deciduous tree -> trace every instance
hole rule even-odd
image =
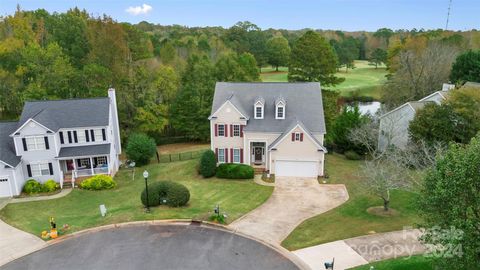
[[[279,66],[287,66],[290,55],[291,50],[287,39],[280,35],[281,36],[275,36],[268,40],[267,44],[268,62],[270,65],[274,66],[277,72]]]

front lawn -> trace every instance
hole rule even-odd
[[[415,255],[417,256],[412,256],[408,258],[400,258],[385,260],[349,269],[352,270],[369,270],[373,266],[375,270],[402,270],[406,269],[411,270],[433,270],[434,268],[433,264],[432,259],[427,258],[422,255]]]
[[[69,223],[72,232],[97,226],[115,223],[142,220],[188,218],[207,218],[217,203],[228,216],[227,221],[230,222],[259,206],[268,199],[274,188],[255,184],[252,180],[244,180],[204,179],[197,175],[196,170],[198,159],[186,161],[169,163],[152,164],[145,167],[136,169],[135,180],[132,180],[132,170],[122,170],[114,177],[118,185],[116,189],[103,191],[89,191],[76,189],[66,197],[54,200],[24,203],[10,204],[0,212],[0,218],[11,225],[39,236],[42,231],[49,228],[49,217],[55,217],[58,227]],[[152,213],[146,215],[140,200],[140,194],[144,187],[144,181],[141,174],[145,168],[150,172],[149,181],[170,180],[181,183],[189,188],[191,195],[190,201],[187,207],[171,208],[163,206],[152,209]],[[105,204],[108,210],[107,216],[102,219],[99,209],[99,204]]]
[[[369,214],[366,210],[370,207],[382,205],[382,199],[367,194],[361,187],[360,183],[361,179],[358,175],[360,167],[363,161],[356,161],[346,160],[343,155],[333,154],[328,154],[326,161],[326,172],[329,176],[328,182],[335,184],[345,184],[347,188],[350,198],[346,203],[321,215],[316,216],[305,221],[294,230],[281,244],[289,250],[294,250],[333,241],[364,235],[375,232],[384,232],[400,230],[405,226],[412,226],[419,221],[415,206],[416,194],[404,191],[395,191],[391,193],[391,207],[399,212],[398,215],[390,217],[382,217]]]

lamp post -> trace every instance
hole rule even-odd
[[[146,169],[143,173],[143,176],[145,180],[146,199],[146,212],[148,213],[150,212],[149,205],[148,188],[148,178],[149,174],[147,170]]]

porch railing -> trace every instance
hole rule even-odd
[[[93,168],[93,170],[89,168],[90,169],[84,169],[74,170],[72,171],[74,179],[75,178],[89,176],[100,174],[109,174],[109,168],[107,167],[100,167],[98,168]]]

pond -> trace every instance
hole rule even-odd
[[[362,114],[366,114],[368,113],[371,115],[375,115],[376,112],[380,109],[381,105],[381,103],[377,101],[372,101],[374,102],[357,102],[359,109]],[[352,106],[356,103],[349,103],[348,106]]]

